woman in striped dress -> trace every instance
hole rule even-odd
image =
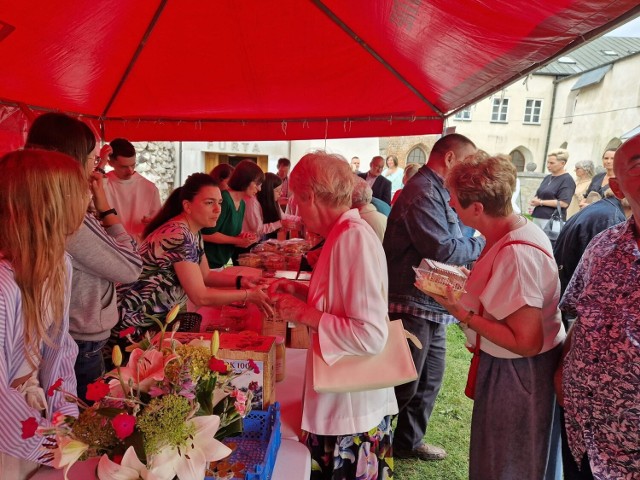
[[[62,393],[51,388],[60,378],[64,389],[75,394],[76,384],[74,368],[78,348],[68,332],[68,322],[71,274],[71,263],[65,252],[66,237],[79,228],[89,200],[87,183],[78,163],[66,155],[39,150],[26,150],[7,154],[0,159],[0,217],[2,221],[0,232],[0,405],[0,470],[3,480],[27,479],[41,464],[45,463],[43,445],[45,439],[37,433],[30,437],[24,422],[33,417],[32,425],[50,426],[55,414],[77,415],[77,405],[66,402]]]

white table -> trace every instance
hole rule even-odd
[[[310,478],[311,464],[310,455],[307,447],[295,440],[283,438],[282,442],[277,455],[272,480],[306,480]],[[77,462],[70,470],[68,476],[69,480],[92,480],[97,479],[95,473],[99,459],[93,458],[84,462]],[[64,480],[63,471],[45,467],[39,470],[31,479],[34,480]]]
[[[286,348],[285,377],[283,381],[276,383],[276,399],[280,404],[282,428],[282,438],[296,440],[300,439],[301,427],[303,386],[305,373],[307,349],[300,349]]]

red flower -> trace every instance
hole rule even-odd
[[[108,385],[102,381],[97,381],[87,385],[87,389],[86,396],[87,400],[96,402],[101,400],[109,393],[110,389],[109,385]]]
[[[208,365],[211,371],[224,374],[228,373],[228,365],[222,360],[220,360],[214,357],[211,357]]]
[[[251,359],[249,359],[248,362],[249,368],[253,370],[255,374],[259,374],[260,373],[260,369],[258,365]]]
[[[121,441],[128,437],[133,433],[135,427],[136,419],[133,415],[122,413],[117,415],[113,418],[111,422],[117,436]]]
[[[60,388],[63,382],[62,378],[58,378],[53,385],[51,385],[47,391],[48,396],[52,397],[54,394],[54,392]]]
[[[129,335],[131,335],[135,333],[135,327],[131,326],[119,332],[119,338],[123,338]]]
[[[21,421],[22,425],[22,439],[28,439],[34,436],[39,425],[35,417],[29,417],[26,421]]]

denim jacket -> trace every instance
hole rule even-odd
[[[467,238],[462,235],[457,214],[449,205],[450,195],[444,186],[443,179],[425,164],[408,182],[391,210],[383,243],[388,265],[389,281],[389,303],[397,303],[436,313],[448,313],[445,309],[427,295],[423,293],[414,286],[415,274],[411,267],[418,266],[423,257],[450,264],[461,265],[469,264],[477,259],[485,245],[484,238]]]

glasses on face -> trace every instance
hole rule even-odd
[[[100,162],[101,161],[100,157],[96,154],[97,155],[89,155],[88,157],[89,161],[92,161],[94,166],[97,166]]]

